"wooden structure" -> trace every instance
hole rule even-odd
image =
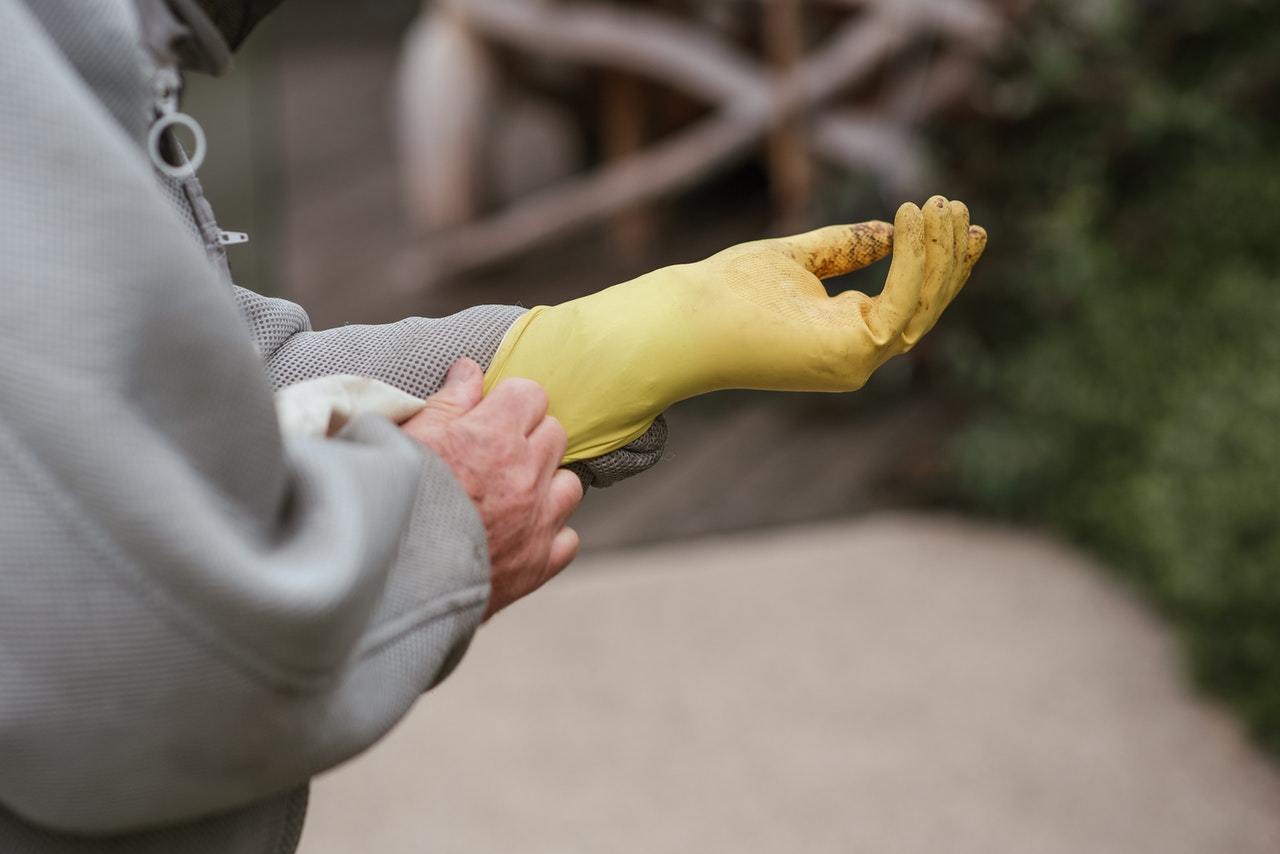
[[[598,218],[612,218],[623,243],[644,241],[643,216],[634,213],[652,200],[688,187],[754,153],[764,152],[778,230],[807,228],[818,162],[873,175],[897,195],[918,195],[927,169],[911,126],[966,88],[977,56],[1000,43],[1003,17],[994,0],[655,0],[630,3],[545,0],[434,0],[424,10],[417,37],[410,40],[402,67],[400,107],[410,210],[422,239],[399,260],[397,278],[407,291],[523,251]],[[484,183],[492,168],[488,135],[500,132],[502,108],[495,95],[530,63],[588,72],[604,95],[594,131],[600,156],[594,168],[574,169],[571,156],[550,170],[554,179],[526,195],[486,205]],[[646,122],[646,100],[655,98],[695,105],[674,130]]]

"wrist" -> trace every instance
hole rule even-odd
[[[678,371],[672,365],[688,365],[689,358],[671,355],[684,349],[670,337],[680,332],[663,316],[671,312],[670,301],[644,277],[558,306],[538,306],[516,321],[505,337],[485,376],[486,393],[504,379],[521,376],[540,383],[548,395],[548,414],[561,421],[569,439],[563,463],[595,458],[625,445],[643,434],[662,410],[685,395]]]

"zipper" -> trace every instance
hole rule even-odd
[[[198,120],[178,109],[183,83],[180,71],[172,65],[155,65],[150,74],[154,106],[154,116],[148,133],[147,148],[153,166],[163,175],[178,185],[188,201],[206,253],[228,282],[231,278],[224,247],[248,242],[249,236],[244,232],[223,231],[218,225],[198,179],[197,172],[207,154],[207,138]],[[193,150],[188,153],[172,130],[184,128],[193,138]]]
[[[148,152],[154,166],[165,175],[179,181],[195,175],[204,160],[207,150],[207,139],[201,126],[194,118],[178,109],[182,80],[180,72],[172,66],[157,67],[152,74],[152,86],[155,103],[155,114],[148,135]],[[194,147],[191,153],[186,152],[177,138],[171,136],[166,140],[166,133],[178,127],[184,127],[194,137]],[[166,141],[170,143],[170,151],[165,150]],[[178,162],[171,162],[170,157]]]

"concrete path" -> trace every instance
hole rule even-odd
[[[317,782],[301,853],[593,854],[889,852],[893,854],[1217,854],[1280,852],[1280,777],[1220,711],[1187,694],[1168,633],[1078,555],[1024,534],[942,517],[896,516],[590,556],[544,591],[501,615],[482,631],[458,673],[418,704],[407,720],[374,750]]]

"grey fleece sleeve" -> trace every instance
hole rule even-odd
[[[136,139],[110,115],[38,21],[17,0],[0,0],[0,829],[102,835],[266,813],[316,774],[372,744],[456,663],[481,618],[489,585],[484,531],[471,504],[443,463],[382,418],[357,419],[338,439],[282,443],[276,429],[269,381],[233,298],[173,214]],[[117,3],[75,4],[76,20],[94,19],[103,44],[130,22]],[[112,69],[139,76],[119,83],[146,93],[140,59]]]
[[[439,319],[413,317],[388,325],[349,325],[319,332],[313,331],[303,309],[285,300],[264,297],[237,287],[237,301],[265,359],[275,389],[316,377],[345,372],[378,379],[421,398],[437,392],[450,366],[460,358],[470,358],[487,370],[507,330],[526,309],[513,306],[482,305]],[[667,435],[666,419],[660,415],[645,433],[618,451],[568,466],[578,475],[584,486],[605,487],[646,470],[661,459]]]

